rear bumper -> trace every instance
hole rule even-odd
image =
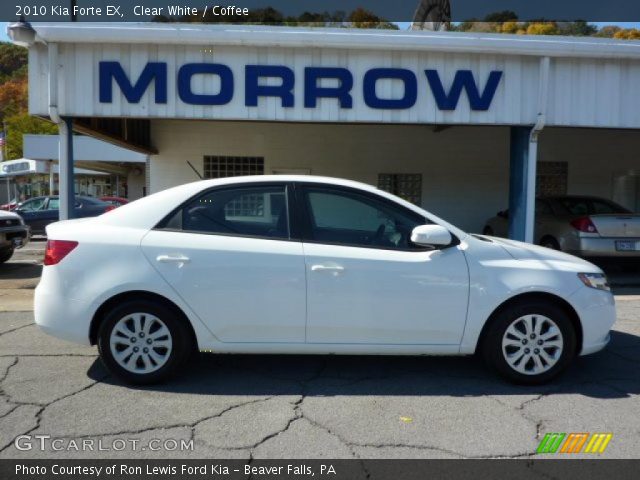
[[[610,331],[616,319],[616,314],[614,297],[611,293],[591,288],[585,287],[579,289],[570,297],[570,301],[575,307],[580,318],[583,332],[583,340],[580,355],[587,355],[601,350],[610,342]]]
[[[640,258],[640,249],[628,251],[618,251],[616,248],[616,241],[629,241],[636,242],[637,245],[640,245],[640,238],[624,238],[580,237],[574,251],[573,249],[568,252],[581,257],[602,257],[625,258]]]
[[[46,291],[46,285],[41,282],[35,290],[34,301],[34,314],[35,322],[41,330],[48,334],[61,339],[84,345],[90,346],[89,333],[90,321],[92,313],[90,302],[66,298],[58,293],[50,293]]]

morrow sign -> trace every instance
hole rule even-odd
[[[426,69],[420,72],[402,68],[370,68],[363,73],[360,92],[354,92],[354,75],[349,69],[341,67],[305,67],[302,81],[304,88],[303,98],[298,100],[293,92],[297,79],[293,69],[280,65],[244,65],[244,106],[257,108],[260,97],[274,97],[279,99],[283,108],[294,108],[297,102],[303,102],[305,108],[316,109],[319,99],[326,98],[335,100],[341,109],[352,109],[354,95],[361,95],[366,106],[372,109],[403,110],[412,108],[416,103],[420,92],[429,89],[438,109],[444,111],[456,110],[464,90],[471,111],[488,111],[504,74],[498,70],[491,70],[485,83],[481,86],[471,70],[457,70],[449,84],[445,85],[439,72],[433,69]],[[175,71],[177,95],[184,104],[210,106],[223,106],[229,104],[238,93],[234,73],[229,66],[221,63],[185,63]],[[113,103],[115,84],[127,102],[137,104],[153,83],[154,87],[153,101],[157,104],[166,104],[168,100],[168,67],[166,62],[147,62],[138,78],[130,78],[118,61],[100,61],[99,66],[99,102],[105,104]],[[215,77],[220,88],[209,92],[194,92],[192,79],[202,75]],[[401,82],[403,89],[401,94],[394,96],[381,96],[377,87],[381,82]]]

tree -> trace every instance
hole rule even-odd
[[[12,44],[8,42],[0,42],[0,84],[13,77],[27,76],[26,75],[28,53],[27,55],[27,49]]]
[[[525,32],[529,35],[555,35],[559,33],[557,26],[555,22],[533,22],[528,25]]]
[[[22,149],[23,135],[31,133],[53,134],[57,133],[57,126],[39,118],[31,117],[28,113],[27,49],[5,42],[0,44],[0,119],[6,127],[6,145],[7,159],[22,158]]]
[[[24,111],[6,118],[5,121],[7,136],[7,159],[23,158],[23,134],[57,134],[58,130],[57,125],[39,118],[31,116],[25,111]]]
[[[28,91],[27,78],[23,76],[17,78],[8,80],[3,83],[0,83],[0,114],[3,119],[21,112],[27,111],[28,105]]]
[[[640,30],[633,28],[629,29],[620,29],[614,33],[613,38],[619,39],[634,40],[640,40]]]

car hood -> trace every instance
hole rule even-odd
[[[20,217],[19,215],[15,213],[2,210],[0,210],[0,220],[8,220],[19,219]]]
[[[496,244],[503,248],[510,256],[517,260],[527,260],[549,262],[557,267],[561,267],[565,270],[574,270],[578,272],[601,272],[600,268],[585,260],[575,256],[559,251],[527,243],[519,241],[495,237],[487,237]]]

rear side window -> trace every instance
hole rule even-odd
[[[175,213],[162,227],[169,229],[198,233],[232,235],[284,239],[290,239],[289,218],[286,197],[286,188],[282,186],[256,186],[213,190],[189,202]]]

